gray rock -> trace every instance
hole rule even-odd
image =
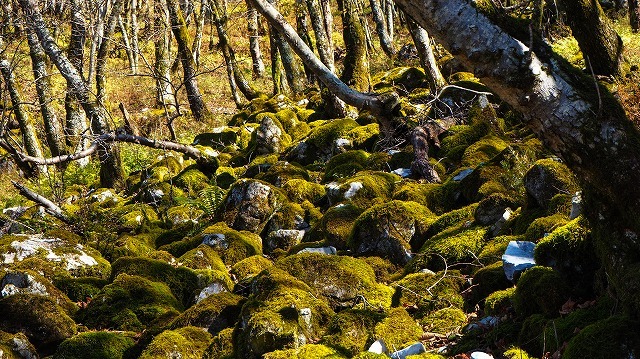
[[[329,247],[311,248],[306,248],[298,252],[299,253],[316,253],[330,255],[334,255],[338,254],[336,248],[332,246],[327,246]]]
[[[477,223],[483,225],[491,225],[502,219],[506,209],[511,207],[513,205],[513,201],[509,198],[499,194],[492,194],[481,201],[478,206],[474,214],[474,218]]]
[[[411,177],[412,173],[411,169],[409,168],[399,168],[390,172],[393,173],[402,177],[405,178]]]
[[[229,245],[228,241],[226,239],[225,235],[220,233],[215,233],[211,234],[207,234],[203,236],[203,240],[202,244],[204,244],[212,247],[218,249],[228,249]]]
[[[576,189],[575,179],[574,176],[566,166],[558,160],[552,159],[544,159],[536,162],[526,173],[524,179],[524,186],[529,196],[533,198],[538,205],[542,208],[546,208],[553,197],[560,193],[570,193]]]
[[[238,181],[231,187],[225,200],[222,208],[223,218],[229,227],[238,230],[247,230],[255,233],[259,233],[263,230],[269,219],[271,219],[278,206],[282,204],[276,192],[268,184],[252,179]]]
[[[196,303],[198,303],[203,300],[212,295],[220,293],[225,292],[228,290],[226,288],[223,284],[219,283],[212,283],[207,286],[208,287],[203,288],[200,292],[196,297]]]
[[[418,355],[426,352],[426,349],[422,343],[415,343],[401,350],[395,352],[391,354],[391,358],[394,359],[404,359],[408,356],[413,355]]]
[[[20,293],[27,293],[48,296],[49,294],[44,284],[37,281],[29,274],[22,272],[9,272],[4,276],[0,282],[0,298],[1,298]]]
[[[305,231],[299,230],[287,230],[281,229],[274,231],[270,232],[266,239],[264,241],[264,250],[267,254],[271,253],[278,248],[287,251],[292,247],[300,243],[304,237]]]
[[[515,276],[518,275],[528,268],[535,266],[534,253],[535,243],[526,241],[510,241],[506,250],[502,257],[504,271],[507,278],[511,281],[513,281]]]
[[[269,117],[265,116],[258,127],[255,132],[256,138],[256,152],[259,154],[266,154],[279,153],[283,148],[282,142],[283,132],[281,128]]]
[[[572,200],[572,205],[570,215],[570,219],[572,220],[578,217],[582,212],[582,199],[581,192],[577,192],[573,195]]]
[[[453,178],[454,181],[461,181],[471,174],[473,171],[473,169],[466,169],[461,171],[455,176]]]

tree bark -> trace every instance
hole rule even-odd
[[[200,59],[204,26],[205,18],[205,14],[207,6],[207,0],[201,0],[199,12],[196,21],[196,31],[195,36],[192,47],[193,58],[197,69],[200,64]]]
[[[304,0],[296,0],[295,7],[296,25],[297,31],[307,46],[313,51],[313,45],[307,22],[307,17],[305,9]],[[303,64],[306,77],[308,83],[314,83],[315,81],[313,73],[305,64]]]
[[[562,0],[561,3],[564,7],[566,11],[568,22],[583,54],[586,63],[587,69],[598,75],[611,76],[617,76],[621,75],[621,68],[623,44],[621,39],[617,33],[616,33],[597,0]]]
[[[212,116],[204,102],[197,83],[197,78],[196,65],[189,44],[190,44],[187,26],[181,10],[178,4],[177,0],[166,0],[170,18],[172,30],[178,46],[178,56],[181,60],[183,71],[183,79],[188,101],[194,118],[198,121],[203,121]]]
[[[115,0],[112,6],[111,12],[108,19],[107,25],[104,31],[103,37],[99,47],[96,59],[96,85],[97,93],[96,97],[98,106],[104,107],[104,100],[106,95],[105,82],[105,73],[107,61],[112,42],[111,39],[115,31],[116,26],[122,10],[123,4],[123,0]]]
[[[155,5],[154,9],[155,13],[154,22],[154,26],[156,34],[154,41],[154,52],[155,56],[154,69],[154,74],[156,85],[156,105],[161,108],[167,105],[172,106],[176,106],[176,101],[171,83],[170,60],[169,56],[170,46],[170,34],[169,15],[165,0],[155,0]]]
[[[628,6],[630,25],[631,27],[633,32],[637,32],[640,31],[640,2],[637,0],[628,0]]]
[[[50,34],[34,0],[19,0],[27,20],[27,23],[37,35],[46,54],[50,58],[66,81],[68,86],[79,100],[87,116],[90,120],[92,132],[97,135],[109,132],[109,128],[104,109],[91,100],[91,94],[88,84],[82,79],[81,75],[57,45]],[[100,172],[100,181],[102,187],[121,189],[125,186],[124,175],[118,148],[111,143],[98,149],[98,155],[101,163]]]
[[[279,55],[282,62],[282,66],[284,69],[286,79],[289,87],[292,92],[297,94],[303,92],[304,86],[301,65],[293,55],[293,52],[291,48],[280,32],[276,31],[272,35],[278,48]],[[269,0],[275,8],[276,0]]]
[[[620,103],[602,87],[596,91],[593,79],[571,70],[570,66],[546,54],[549,49],[532,49],[510,36],[484,16],[466,0],[449,0],[445,2],[434,0],[394,0],[402,9],[469,68],[498,95],[526,117],[528,125],[551,151],[560,157],[574,171],[581,182],[586,203],[585,214],[591,222],[598,252],[613,291],[622,302],[636,313],[640,313],[640,301],[637,296],[640,285],[635,277],[640,269],[640,245],[637,240],[640,234],[640,221],[636,214],[640,209],[640,149],[640,133],[628,119]]]
[[[430,89],[434,93],[440,88],[446,85],[446,81],[442,75],[436,61],[428,34],[423,28],[418,25],[412,20],[408,18],[408,26],[415,45],[419,56],[421,65],[425,72]]]
[[[88,83],[91,84],[95,72],[97,52],[99,48],[102,41],[104,30],[104,18],[106,17],[107,7],[107,1],[103,1],[95,4],[96,8],[95,11],[95,22],[92,18],[91,24],[93,29],[93,33],[89,57],[89,66],[87,78]]]
[[[362,24],[359,19],[358,11],[357,0],[339,0],[342,4],[342,10],[343,35],[346,51],[344,62],[344,69],[341,78],[346,84],[361,92],[368,92],[370,89],[370,79],[366,40]]]
[[[130,18],[131,24],[130,29],[131,47],[133,58],[132,74],[138,74],[139,60],[139,53],[140,55],[138,32],[139,32],[138,15],[140,5],[138,0],[131,0],[130,11]]]
[[[129,37],[129,32],[127,29],[128,26],[125,23],[121,15],[118,18],[118,26],[119,26],[128,60],[129,62],[129,66],[130,74],[135,75],[137,70],[136,68],[133,49]]]
[[[265,67],[262,58],[259,42],[260,37],[258,29],[258,16],[256,10],[251,5],[249,1],[245,0],[247,7],[247,29],[249,34],[250,52],[252,59],[253,79],[264,77]]]
[[[379,0],[370,0],[370,4],[372,13],[372,16],[376,26],[376,30],[380,41],[380,44],[384,52],[390,57],[395,57],[396,51],[390,38],[386,30],[386,27],[384,15],[380,6]]]

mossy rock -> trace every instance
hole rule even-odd
[[[61,276],[72,276],[76,277],[89,276],[107,277],[110,272],[109,262],[96,250],[88,246],[84,246],[78,242],[77,236],[69,236],[63,231],[51,231],[42,235],[7,235],[0,237],[0,253],[4,258],[0,268],[14,267],[21,262],[31,259],[38,259],[40,264],[46,267],[40,272],[47,273],[54,273]]]
[[[346,354],[350,356],[355,355],[366,349],[374,340],[375,336],[374,331],[376,324],[380,323],[387,315],[379,311],[364,309],[347,309],[338,313],[331,319],[326,333],[322,339],[322,343],[326,344],[338,349]]]
[[[342,202],[348,202],[365,209],[370,207],[376,204],[388,201],[391,197],[395,188],[395,184],[401,181],[400,177],[394,174],[384,172],[372,171],[362,171],[351,177],[342,180],[338,183],[334,182],[327,184],[327,196],[330,204],[333,205]]]
[[[620,315],[599,321],[584,328],[569,342],[562,357],[563,359],[592,358],[632,358],[637,356],[640,352],[640,327],[637,321]]]
[[[497,228],[509,219],[513,209],[519,207],[519,203],[509,195],[502,193],[492,193],[481,200],[475,212],[474,217],[476,223],[480,225],[491,225],[495,228]],[[509,211],[506,216],[507,211]]]
[[[422,318],[419,322],[427,332],[436,333],[447,335],[454,333],[458,333],[467,323],[467,316],[463,310],[459,308],[444,308],[433,312]]]
[[[163,167],[167,169],[171,175],[175,175],[179,173],[183,168],[183,160],[182,156],[173,155],[172,153],[167,153],[169,154],[164,155],[156,162],[149,167],[152,169]]]
[[[366,125],[357,127],[347,132],[345,138],[351,141],[353,148],[362,150],[373,151],[381,137],[379,125],[378,123],[372,123]]]
[[[460,263],[469,263],[473,262],[482,249],[486,241],[487,229],[484,227],[472,227],[464,223],[458,226],[452,227],[428,239],[421,248],[419,252],[421,254],[415,260],[420,262],[426,268],[433,270],[439,270],[443,269],[447,266],[454,266]]]
[[[218,186],[224,189],[228,189],[238,178],[238,175],[234,168],[230,167],[219,167],[215,173],[215,181]]]
[[[451,307],[462,308],[463,304],[463,298],[459,293],[464,283],[463,278],[456,276],[460,273],[456,271],[447,271],[449,272],[427,273],[412,273],[407,275],[399,281],[393,283],[391,286],[396,288],[393,300],[393,305],[398,306],[415,308],[414,317],[420,319],[438,310]]]
[[[538,160],[527,172],[524,178],[524,184],[528,194],[532,197],[539,206],[543,208],[547,207],[551,199],[558,193],[573,193],[579,190],[575,176],[564,164],[553,159],[546,159]]]
[[[99,247],[104,255],[112,261],[124,256],[149,256],[154,250],[155,236],[148,233],[132,234],[128,233],[124,233],[114,240],[113,242],[104,244],[103,247]]]
[[[507,147],[507,143],[499,137],[493,135],[489,135],[482,138],[465,149],[464,153],[461,159],[461,165],[467,167],[475,167],[480,164],[487,162],[496,156]]]
[[[502,262],[496,262],[480,269],[474,273],[472,282],[474,286],[473,288],[471,297],[467,299],[471,308],[480,302],[489,295],[497,291],[506,289],[512,286],[512,284],[506,277]]]
[[[526,316],[533,314],[542,314],[550,318],[557,317],[562,306],[569,298],[569,294],[567,286],[560,274],[549,267],[536,266],[526,270],[519,278],[513,298],[514,307],[517,313],[521,315]]]
[[[205,188],[209,185],[209,178],[204,173],[199,170],[197,165],[193,165],[186,168],[176,176],[173,180],[174,183],[188,194],[194,194],[201,190]]]
[[[259,154],[275,154],[280,153],[290,146],[292,141],[291,137],[285,130],[280,122],[274,114],[264,112],[266,113],[261,113],[256,116],[256,121],[260,124],[253,133],[249,147],[255,150]]]
[[[268,353],[263,356],[264,359],[321,359],[319,358],[328,359],[346,359],[347,357],[338,352],[336,349],[320,344],[306,344],[299,348],[293,349],[279,350]]]
[[[29,340],[38,350],[43,355],[50,354],[54,351],[56,346],[66,339],[71,337],[77,333],[77,328],[76,324],[54,300],[45,296],[29,294],[16,294],[0,299],[0,331],[12,333],[16,333],[20,332],[25,334]]]
[[[431,188],[429,190],[427,194],[427,207],[435,213],[440,215],[455,209],[457,209],[470,203],[476,201],[469,201],[464,198],[462,194],[466,187],[459,181],[455,181],[450,178],[441,184],[435,185]]]
[[[189,222],[197,222],[206,214],[203,210],[194,205],[182,205],[169,208],[166,213],[168,219],[172,225],[178,225],[182,223]]]
[[[209,246],[203,244],[187,252],[177,259],[177,264],[193,269],[209,269],[226,272],[226,267],[216,250]]]
[[[276,267],[284,270],[309,285],[313,290],[313,294],[317,297],[324,297],[335,310],[345,307],[352,307],[359,303],[365,306],[371,306],[375,308],[390,308],[393,291],[388,287],[377,283],[374,271],[366,262],[356,258],[345,256],[337,256],[312,253],[299,253],[280,260],[276,263]]]
[[[386,318],[375,326],[374,333],[376,339],[382,339],[388,348],[403,348],[418,341],[422,335],[423,331],[421,327],[417,323],[407,312],[403,307],[390,309]]]
[[[238,335],[236,339],[236,352],[242,353],[242,357],[254,357],[276,350],[298,347],[321,335],[334,313],[324,301],[318,299],[311,294],[313,291],[308,285],[274,266],[263,271],[253,282],[251,289],[251,296],[242,309]]]
[[[314,204],[319,203],[324,197],[326,193],[326,189],[323,185],[302,179],[291,179],[282,184],[282,189],[287,195],[290,200],[297,203],[308,201]]]
[[[531,222],[524,235],[524,240],[536,243],[544,238],[556,229],[565,225],[568,221],[567,217],[563,215],[558,214],[554,214],[554,215],[543,217],[538,218]]]
[[[534,359],[534,357],[529,355],[527,352],[517,347],[512,347],[504,352],[503,355],[506,359]]]
[[[99,294],[94,297],[85,310],[79,313],[79,317],[83,324],[91,328],[102,329],[113,329],[139,332],[148,327],[168,324],[174,317],[178,316],[179,312],[184,306],[176,299],[167,285],[160,282],[154,282],[142,277],[125,274],[120,274],[112,283],[104,287]]]
[[[588,297],[592,295],[595,272],[600,266],[594,247],[592,236],[586,218],[579,217],[565,225],[556,229],[540,241],[536,247],[534,255],[536,263],[554,268],[565,280],[569,284],[576,295]]]
[[[352,150],[335,155],[329,160],[325,167],[325,173],[323,178],[323,182],[326,182],[352,176],[364,169],[363,165],[369,157],[369,153],[362,150]]]
[[[339,249],[346,249],[348,240],[355,220],[362,214],[363,210],[351,204],[340,204],[329,208],[324,214],[318,222],[314,225],[309,233],[309,241],[313,242],[322,241],[327,245],[333,246]]]
[[[109,283],[109,281],[105,279],[94,277],[87,277],[73,278],[64,277],[60,278],[56,278],[53,283],[72,301],[75,302],[86,301],[87,297],[92,298],[98,294],[103,287]]]
[[[407,93],[416,88],[421,87],[426,79],[425,71],[420,68],[414,67],[398,67],[388,71],[380,76],[377,76],[378,83],[374,84],[374,89],[378,90],[386,86],[391,85],[407,92]]]
[[[401,275],[401,271],[402,267],[394,264],[390,261],[386,259],[376,256],[371,256],[367,257],[361,257],[359,258],[367,263],[374,271],[377,281],[384,284],[389,283],[396,279]]]
[[[235,355],[233,343],[233,336],[234,328],[228,328],[221,331],[218,335],[214,336],[209,346],[205,351],[203,355],[202,359],[231,359],[235,358]]]
[[[38,354],[36,349],[29,341],[26,335],[22,333],[17,333],[13,334],[0,331],[0,353],[3,359],[25,359],[38,358]]]
[[[238,230],[247,230],[256,233],[260,233],[277,208],[288,201],[285,194],[271,185],[261,181],[248,179],[249,180],[240,180],[233,184],[229,190],[219,212],[225,222],[232,228]]]
[[[316,161],[325,161],[338,152],[338,149],[335,142],[340,138],[346,138],[348,132],[359,126],[357,122],[351,119],[337,119],[324,122],[318,126],[314,126],[310,123],[312,129],[305,140],[292,147],[286,158],[290,161],[299,163],[303,165],[309,165]]]
[[[255,176],[255,178],[272,184],[277,187],[282,187],[283,184],[292,179],[296,179],[309,180],[310,178],[308,172],[303,168],[297,165],[283,161],[279,161],[274,164],[266,171]]]
[[[244,298],[238,295],[224,292],[209,296],[191,307],[177,317],[169,326],[172,330],[184,327],[191,326],[205,329],[212,335],[216,335],[223,330],[234,326],[239,316],[242,304],[244,303]]]
[[[294,141],[300,139],[304,137],[308,134],[311,129],[308,124],[304,121],[299,120],[298,115],[294,110],[286,108],[277,112],[275,115],[279,121],[286,133],[290,135]]]
[[[354,225],[349,241],[349,245],[356,255],[375,255],[387,258],[396,264],[406,264],[411,258],[410,254],[414,246],[415,238],[419,238],[426,230],[435,217],[426,207],[414,202],[392,201],[387,203],[373,206],[359,216]]]
[[[158,216],[154,208],[150,205],[146,203],[133,203],[112,209],[114,215],[119,216],[119,225],[128,230],[137,230],[146,226],[150,226],[160,224]],[[174,194],[179,194],[180,190],[176,187],[174,187],[167,183],[160,183],[153,190],[159,189],[162,193],[162,198],[157,198],[152,201],[158,202],[158,203],[164,200],[167,201],[170,199],[166,198],[170,193],[175,190]],[[143,196],[142,192],[148,193],[152,190],[143,190],[140,195]]]
[[[507,314],[513,306],[513,299],[515,292],[515,287],[510,288],[498,291],[495,292],[486,297],[484,307],[486,314],[495,316]]]
[[[434,236],[449,228],[450,228],[473,221],[475,213],[479,204],[476,203],[457,209],[452,210],[437,217],[430,225],[424,236],[425,240]],[[424,242],[424,240],[420,243],[416,243],[421,246]]]
[[[51,298],[57,304],[64,309],[67,314],[71,316],[78,310],[77,306],[69,299],[67,295],[55,286],[51,281],[35,271],[29,270],[8,270],[6,271],[0,271],[0,298],[18,294],[29,294],[42,295]]]
[[[394,191],[392,197],[395,200],[409,201],[416,202],[423,205],[428,206],[429,202],[429,195],[433,189],[439,186],[439,184],[424,183],[420,183],[412,181],[404,180],[394,188]]]
[[[239,137],[238,133],[240,129],[231,127],[224,126],[226,127],[215,128],[215,132],[203,133],[196,135],[192,144],[193,145],[200,145],[210,147],[216,149],[221,150],[230,145],[237,144]]]
[[[175,330],[167,330],[156,336],[141,354],[140,359],[149,359],[172,358],[178,357],[184,359],[201,359],[210,342],[211,338],[210,334],[200,328],[192,327],[186,327]]]
[[[501,262],[502,256],[506,250],[507,246],[510,241],[524,241],[523,236],[518,236],[502,235],[500,236],[494,237],[488,240],[478,255],[478,261],[486,265],[497,262]]]
[[[162,230],[160,234],[155,238],[155,242],[153,247],[160,247],[164,245],[179,241],[189,236],[192,231],[197,230],[197,224],[191,221],[186,222],[182,222],[172,225],[170,229]]]
[[[490,195],[496,193],[509,195],[509,191],[505,185],[499,180],[505,177],[507,170],[500,166],[489,163],[476,167],[472,173],[460,181],[461,193],[468,202],[477,202]]]
[[[503,228],[503,230],[516,235],[524,235],[533,222],[537,219],[542,217],[546,217],[546,211],[543,209],[535,207],[533,208],[525,207],[521,207],[514,212]]]
[[[230,272],[238,281],[242,281],[246,279],[254,276],[258,274],[267,268],[273,266],[273,262],[261,255],[255,255],[250,257],[249,257],[242,260],[237,263],[231,268]]]
[[[55,359],[121,359],[125,357],[127,353],[135,344],[135,333],[103,331],[89,332],[81,333],[64,341],[57,349],[53,357]]]
[[[444,134],[440,144],[440,148],[437,154],[452,160],[457,161],[461,160],[463,154],[465,149],[485,136],[489,134],[490,129],[487,123],[475,123],[468,125],[459,125],[453,126]],[[453,155],[455,151],[458,155]]]

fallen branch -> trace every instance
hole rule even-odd
[[[137,136],[125,133],[108,133],[98,136],[87,149],[75,153],[48,158],[43,158],[31,156],[21,152],[16,152],[19,158],[24,162],[34,163],[38,165],[54,165],[72,161],[87,157],[93,154],[104,144],[110,142],[124,142],[137,144],[148,147],[159,149],[176,151],[184,154],[194,159],[199,162],[207,163],[207,158],[201,151],[194,147],[173,142],[160,140],[155,140],[140,136]]]
[[[44,207],[45,211],[50,214],[68,224],[73,222],[65,215],[60,207],[48,199],[35,192],[31,190],[25,186],[13,180],[12,183],[18,190],[21,195],[30,200]]]

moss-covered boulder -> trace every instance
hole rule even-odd
[[[229,293],[218,293],[210,296],[189,308],[171,323],[170,328],[175,329],[188,326],[203,328],[208,331],[211,335],[216,335],[225,328],[229,328],[234,326],[239,316],[241,307],[244,301],[244,297]]]
[[[78,302],[86,301],[87,297],[92,298],[99,293],[102,288],[110,282],[106,279],[91,277],[85,277],[75,278],[63,277],[61,278],[56,278],[53,283],[60,290],[72,301],[77,303]]]
[[[427,332],[433,333],[437,333],[445,335],[449,335],[453,333],[458,333],[468,322],[467,316],[463,310],[459,308],[452,307],[450,308],[444,308],[433,312],[422,318],[419,322]]]
[[[367,348],[375,339],[374,330],[376,325],[382,321],[386,316],[386,313],[367,309],[347,309],[338,313],[331,319],[326,332],[322,339],[322,343],[326,344],[338,349],[351,356],[359,353]]]
[[[542,239],[551,233],[556,229],[563,226],[567,223],[568,218],[564,215],[558,214],[554,214],[549,216],[537,218],[531,222],[524,234],[524,240],[532,242],[537,243]]]
[[[323,185],[302,179],[291,179],[282,184],[282,189],[287,195],[291,201],[298,203],[304,202],[306,200],[313,204],[317,203],[325,196],[326,190]]]
[[[223,330],[217,335],[213,337],[209,346],[205,351],[203,355],[202,359],[230,359],[235,358],[235,355],[233,341],[233,336],[234,328],[228,328]]]
[[[297,348],[320,336],[334,313],[325,302],[312,296],[313,291],[308,285],[283,271],[272,267],[262,272],[254,281],[251,287],[251,296],[242,308],[236,341],[236,352],[243,358],[253,358],[275,350],[291,348]]]
[[[414,258],[414,267],[419,264],[423,268],[427,268],[433,270],[441,270],[448,266],[452,266],[461,263],[472,263],[480,252],[486,242],[487,228],[474,226],[470,226],[466,223],[445,230],[427,240],[419,251],[419,255]]]
[[[98,251],[80,244],[78,236],[62,231],[54,231],[44,235],[7,235],[0,237],[0,257],[2,261],[0,268],[8,268],[19,262],[33,258],[40,259],[42,264],[48,267],[44,272],[53,272],[61,275],[84,276],[89,275],[101,277],[108,277],[110,270],[109,262],[102,257]]]
[[[495,262],[476,271],[473,276],[472,282],[474,286],[468,299],[470,306],[474,306],[480,302],[490,294],[497,291],[506,289],[512,286],[511,282],[506,277],[503,266],[501,262]]]
[[[329,208],[324,214],[318,222],[314,225],[309,233],[309,240],[315,242],[321,241],[327,245],[333,246],[339,249],[347,249],[347,244],[354,222],[363,211],[362,209],[351,204],[340,204]]]
[[[208,269],[226,272],[226,266],[215,249],[202,243],[201,245],[187,252],[178,258],[177,261],[178,265],[193,269]]]
[[[77,330],[76,324],[55,301],[50,298],[41,295],[27,294],[17,294],[0,299],[0,331],[11,333],[24,333],[32,344],[37,348],[40,353],[49,354],[53,352],[56,346],[66,339],[76,334]]]
[[[221,150],[230,145],[237,144],[239,139],[239,129],[236,127],[230,127],[227,126],[223,127],[214,128],[211,132],[205,133],[201,133],[195,136],[194,140],[192,145],[198,145],[210,147],[216,149]]]
[[[515,287],[510,288],[498,291],[495,292],[486,297],[484,307],[486,314],[495,316],[500,315],[504,315],[508,313],[512,309],[513,305],[513,299],[515,292]]]
[[[263,356],[264,359],[314,359],[318,358],[333,359],[346,359],[347,357],[343,355],[335,349],[331,347],[320,344],[307,344],[299,348],[293,349],[279,350],[268,353]]]
[[[569,298],[569,294],[567,285],[559,273],[548,267],[536,266],[526,270],[519,278],[513,298],[513,303],[517,313],[526,316],[533,314],[542,314],[548,317],[557,317],[562,306]]]
[[[175,298],[167,284],[152,281],[142,277],[125,274],[120,274],[112,283],[104,287],[93,299],[85,309],[78,314],[81,322],[91,328],[102,329],[113,329],[139,332],[148,327],[168,324],[172,319],[178,316],[183,307],[181,303]]]
[[[225,222],[232,228],[238,230],[247,230],[256,233],[260,233],[275,211],[283,204],[287,202],[286,196],[278,190],[272,187],[268,184],[257,180],[239,180],[230,188],[226,197],[220,209],[220,213]]]
[[[339,203],[351,203],[364,209],[368,208],[376,204],[388,201],[391,197],[394,190],[395,184],[401,181],[400,177],[394,174],[384,172],[370,171],[362,171],[351,177],[344,179],[339,182],[332,182],[326,185],[327,189],[327,195],[329,202],[333,205]]]
[[[272,266],[273,262],[261,255],[256,255],[249,257],[242,260],[237,263],[231,268],[230,273],[235,276],[236,280],[241,281],[258,274],[263,270]]]
[[[36,348],[30,343],[28,338],[22,333],[17,333],[13,334],[0,331],[0,354],[3,359],[34,359],[38,358],[38,354]]]
[[[94,332],[89,332],[81,333],[64,341],[57,349],[53,357],[55,359],[121,359],[126,357],[127,353],[136,344],[135,333],[125,332],[101,331]]]
[[[388,316],[374,327],[374,334],[376,339],[382,339],[388,348],[395,348],[400,349],[419,341],[423,331],[416,321],[410,316],[404,308],[400,307],[396,308],[393,308],[388,312]]]
[[[362,150],[351,150],[346,152],[335,155],[327,162],[323,179],[324,182],[334,181],[342,178],[354,176],[358,172],[364,170],[364,166],[370,154]]]
[[[265,172],[259,173],[255,178],[272,184],[278,187],[282,187],[288,180],[296,179],[309,180],[309,174],[305,169],[295,164],[284,161],[279,161],[269,167],[269,169]]]
[[[316,297],[325,298],[335,310],[345,307],[351,307],[359,303],[365,306],[372,306],[376,308],[390,308],[393,291],[388,287],[377,283],[374,271],[367,263],[359,259],[346,256],[334,256],[315,253],[300,253],[284,258],[276,263],[277,267],[286,271],[307,284],[313,289],[313,293]]]
[[[436,273],[415,273],[409,274],[400,280],[391,284],[396,290],[393,299],[393,305],[409,308],[415,308],[414,317],[419,319],[425,317],[431,313],[444,308],[453,307],[462,308],[463,304],[463,297],[459,294],[464,283],[463,278],[456,276],[460,272],[452,271],[445,273],[444,271]]]
[[[569,342],[562,356],[563,359],[592,358],[632,358],[637,357],[640,353],[640,324],[636,321],[624,316],[613,316],[613,317],[599,321],[584,328]]]
[[[141,354],[140,359],[180,358],[185,359],[201,359],[211,340],[211,335],[206,331],[200,328],[192,327],[186,327],[174,330],[167,330],[154,337],[152,341]]]
[[[6,272],[0,272],[0,298],[18,294],[35,294],[50,297],[55,303],[61,307],[71,316],[77,310],[77,306],[59,289],[45,277],[36,272],[28,270],[11,270]]]
[[[332,156],[340,152],[340,140],[350,141],[345,138],[348,132],[359,126],[357,122],[351,119],[335,119],[324,123],[312,129],[305,140],[300,142],[291,149],[287,155],[287,160],[299,163],[303,165],[308,165],[318,161],[326,161]]]
[[[550,158],[537,161],[527,172],[524,178],[524,184],[528,194],[532,197],[539,206],[543,208],[547,207],[550,201],[556,194],[563,193],[573,193],[577,191],[578,187],[576,183],[576,179],[572,172],[562,163]]]
[[[482,138],[465,149],[461,159],[461,166],[473,168],[482,163],[486,163],[487,162],[502,152],[507,147],[507,143],[499,137],[493,135],[489,135]]]
[[[205,215],[205,211],[197,206],[193,205],[180,205],[172,207],[167,210],[167,218],[172,225],[178,225],[183,223],[188,222],[198,223],[201,218]]]
[[[415,202],[394,201],[377,205],[370,208],[360,215],[354,224],[353,230],[349,240],[349,245],[355,255],[375,255],[386,258],[397,264],[407,264],[411,259],[412,245],[417,237],[421,236],[435,218],[429,209]]]
[[[254,144],[255,151],[259,154],[266,154],[279,153],[291,145],[291,136],[285,132],[280,122],[272,113],[263,113],[258,116],[260,117],[259,121],[260,125],[256,129],[253,134],[252,141]]]

